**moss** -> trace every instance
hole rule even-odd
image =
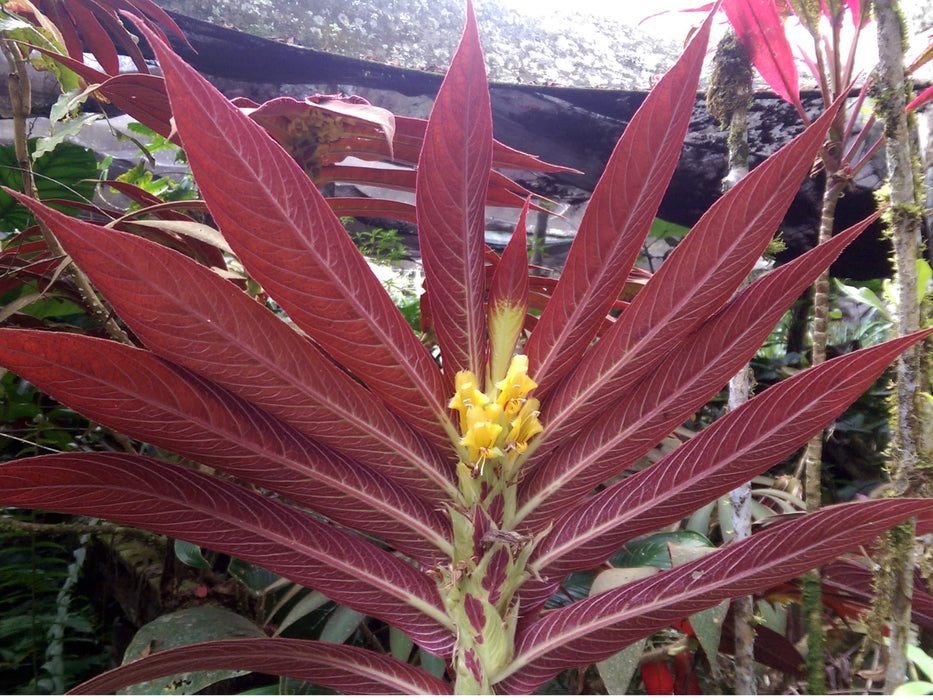
[[[782,237],[783,233],[782,231],[770,241],[763,254],[763,257],[767,259],[774,259],[779,254],[787,249],[787,246]]]
[[[826,693],[826,679],[824,657],[825,640],[822,632],[823,626],[822,585],[819,577],[812,573],[808,573],[801,577],[802,585],[802,602],[804,613],[808,619],[804,627],[810,631],[807,640],[806,668],[807,672],[807,694],[822,695]],[[814,634],[814,629],[819,632]]]
[[[722,129],[726,129],[734,112],[738,109],[749,107],[753,98],[752,86],[753,70],[747,52],[734,33],[730,33],[719,42],[713,61],[713,67],[706,102],[707,110],[720,121]]]

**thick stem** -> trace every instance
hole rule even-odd
[[[813,570],[804,579],[803,613],[807,637],[807,647],[808,693],[821,694],[825,693],[826,682],[823,661],[824,637],[820,575],[819,570]],[[818,278],[813,287],[812,365],[816,366],[826,360],[827,328],[829,313],[829,271],[825,270]],[[821,433],[811,438],[806,447],[804,458],[805,480],[805,498],[808,512],[814,512],[820,508],[822,496],[821,479],[823,435]],[[829,171],[827,166],[827,180],[823,196],[818,245],[828,242],[832,236],[836,206],[844,187],[844,182]]]
[[[804,615],[804,624],[807,631],[807,649],[806,660],[807,682],[807,693],[813,695],[824,695],[826,691],[826,678],[824,658],[825,642],[825,636],[823,632],[823,622],[820,570],[813,570],[801,577],[802,587],[802,604]]]
[[[713,69],[707,101],[708,110],[729,128],[728,153],[729,171],[722,183],[722,191],[726,191],[739,182],[749,171],[748,129],[747,122],[748,107],[752,96],[752,67],[746,51],[734,33],[730,33],[719,42],[713,61]],[[741,695],[755,695],[757,690],[754,662],[754,601],[750,595],[734,601],[735,623],[735,693]],[[747,483],[729,492],[735,540],[741,540],[751,535],[751,484]],[[746,364],[729,382],[728,410],[734,410],[747,401],[751,394],[753,375],[750,366]]]
[[[535,221],[531,244],[532,253],[530,262],[534,265],[542,265],[543,261],[549,215],[546,211],[537,211]]]
[[[877,75],[879,96],[877,110],[884,124],[892,215],[892,238],[895,266],[895,285],[897,297],[896,335],[903,336],[920,328],[920,292],[918,288],[917,267],[921,246],[922,194],[914,184],[921,182],[918,153],[906,112],[907,90],[904,78],[904,32],[897,0],[874,0],[879,56]],[[903,353],[895,363],[896,379],[889,471],[896,494],[901,495],[909,492],[912,474],[929,465],[924,453],[924,439],[931,427],[921,400],[921,392],[927,390],[928,380],[922,369],[921,354],[925,349],[919,345]],[[885,692],[890,693],[907,679],[907,647],[910,631],[911,605],[914,566],[913,525],[906,525],[892,531],[887,539],[890,568],[890,650],[885,682]]]
[[[722,190],[726,192],[749,173],[747,119],[748,107],[752,97],[752,67],[747,53],[733,31],[720,41],[714,57],[710,88],[707,94],[707,109],[729,130],[728,143],[729,172],[722,182]],[[742,695],[755,695],[757,688],[754,663],[754,601],[749,595],[734,601],[735,623],[735,693]],[[735,541],[741,540],[751,535],[751,484],[746,483],[729,492]],[[728,410],[734,410],[749,399],[754,378],[750,366],[746,364],[729,382]]]
[[[31,86],[25,62],[16,44],[7,38],[0,38],[0,47],[8,63],[10,72],[8,86],[11,102],[14,130],[14,147],[23,182],[23,190],[26,195],[34,199],[38,199],[27,142],[27,122],[31,109]],[[129,337],[116,322],[97,296],[88,278],[73,262],[68,267],[67,273],[78,290],[83,306],[95,322],[104,327],[112,338],[122,343],[131,344]],[[66,259],[66,253],[49,228],[40,222],[39,227],[50,255],[54,258]]]
[[[735,694],[740,695],[755,695],[757,691],[757,681],[754,664],[754,644],[756,635],[754,627],[755,608],[753,596],[745,596],[734,601],[733,605],[735,617],[734,625],[735,633]],[[746,483],[730,491],[730,503],[732,511],[734,538],[738,542],[750,536],[752,527],[751,506],[751,483]],[[754,378],[750,365],[746,365],[734,376],[730,379],[728,405],[729,410],[735,410],[749,399],[751,395]],[[734,138],[739,138],[735,132],[738,126],[743,132],[742,138],[747,145],[746,111],[742,109],[742,116],[737,120],[734,113],[730,133],[730,145]],[[730,172],[736,171],[736,165],[731,165]],[[747,156],[744,170],[747,174]]]

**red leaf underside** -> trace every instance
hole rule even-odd
[[[28,200],[23,200],[56,234],[62,244],[149,349],[220,384],[333,449],[379,471],[435,504],[452,488],[446,460],[367,391],[279,318],[239,290],[234,284],[177,253],[111,229],[75,221]]]
[[[568,442],[555,450],[549,458],[532,460],[527,465],[530,475],[522,485],[520,496],[523,510],[529,511],[525,526],[533,528],[582,499],[597,485],[619,473],[645,454],[714,395],[757,350],[785,311],[804,290],[874,218],[870,218],[758,280],[731,300],[686,338],[645,376],[624,401],[618,403]]]
[[[929,499],[891,499],[829,507],[820,511],[768,529],[741,542],[731,544],[688,565],[661,572],[631,584],[599,594],[552,612],[519,634],[514,661],[495,679],[499,693],[529,693],[564,669],[577,667],[604,659],[633,642],[722,601],[763,590],[775,583],[787,580],[854,547],[902,521],[933,508]]]
[[[272,639],[226,640],[184,646],[156,653],[100,675],[74,688],[70,694],[101,694],[117,692],[126,686],[178,673],[200,670],[244,670],[302,680],[349,694],[416,694],[447,695],[452,691],[448,684],[417,668],[387,655],[349,646],[306,640],[276,638]]]
[[[590,343],[612,304],[618,297],[656,213],[676,165],[692,112],[711,19],[708,19],[676,64],[653,89],[632,119],[615,148],[590,200],[552,298],[530,336],[525,351],[529,357],[530,373],[544,393],[573,366]]]
[[[95,421],[266,488],[273,489],[348,526],[381,533],[404,551],[428,563],[448,547],[448,526],[435,509],[395,483],[348,459],[318,446],[277,419],[194,374],[165,362],[148,352],[109,341],[72,334],[0,329],[0,363]]]
[[[449,653],[454,641],[433,581],[397,557],[283,503],[210,475],[145,457],[112,453],[90,454],[61,454],[13,461],[0,466],[0,489],[7,505],[30,508],[53,508],[59,512],[99,517],[153,531],[235,556],[323,593],[335,601],[398,627],[424,648],[435,654]]]
[[[203,196],[223,234],[249,272],[289,314],[290,318],[339,362],[355,373],[375,394],[431,440],[444,445],[453,431],[446,403],[447,390],[436,364],[412,331],[320,193],[292,158],[258,125],[242,113],[159,40],[147,33],[162,66],[177,128]]]
[[[443,355],[445,372],[451,376],[458,370],[472,370],[479,378],[485,375],[486,347],[484,250],[485,202],[492,156],[492,122],[489,93],[475,19],[469,12],[467,24],[457,51],[435,101],[425,132],[417,173],[416,202],[420,246],[425,272],[433,325]]]

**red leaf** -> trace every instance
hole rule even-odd
[[[907,105],[906,110],[909,113],[915,110],[933,100],[933,86],[930,86],[922,91],[922,92]]]
[[[803,111],[799,96],[798,75],[791,47],[786,34],[783,22],[775,7],[773,0],[724,0],[723,8],[739,39],[745,48],[753,65],[772,90],[783,99]]]
[[[428,563],[448,548],[448,526],[433,507],[381,475],[301,436],[297,431],[218,386],[212,384],[145,351],[112,342],[73,334],[0,329],[0,363],[95,421],[296,500],[349,527],[378,532],[403,550]]]
[[[804,669],[805,661],[803,657],[793,644],[783,635],[763,625],[758,625],[755,629],[755,637],[753,651],[755,660],[770,667],[798,678],[805,677]],[[734,640],[735,636],[734,624],[734,605],[730,609],[723,622],[720,650],[724,653],[731,654],[735,652]]]
[[[547,444],[557,445],[615,401],[624,397],[649,368],[657,364],[668,351],[720,308],[741,285],[774,235],[804,176],[808,171],[837,110],[839,102],[800,135],[760,165],[712,205],[635,298],[627,310],[550,396],[543,421],[547,428]]]
[[[134,236],[75,220],[21,197],[21,201],[50,226],[65,248],[149,349],[222,385],[335,450],[376,469],[436,505],[444,493],[453,490],[446,460],[373,396],[279,318],[239,290],[235,285],[179,254]]]
[[[408,203],[367,197],[332,197],[327,200],[328,204],[338,216],[369,217],[382,217],[414,224],[418,222],[414,206]]]
[[[174,648],[153,654],[100,675],[74,688],[69,694],[103,694],[116,692],[126,686],[178,673],[199,670],[244,670],[302,680],[353,695],[365,694],[446,695],[452,693],[449,685],[420,669],[386,655],[347,645],[305,640],[276,638],[272,639],[243,639],[216,641]]]
[[[628,540],[658,529],[685,516],[780,461],[827,424],[862,393],[902,351],[933,332],[929,329],[824,362],[777,384],[731,411],[672,453],[650,467],[611,486],[558,519],[537,550],[531,564],[546,575],[560,578],[563,571],[585,569],[604,560]]]
[[[73,58],[55,53],[41,47],[29,45],[30,50],[36,50],[52,58],[77,74],[89,83],[99,83],[98,90],[119,109],[164,137],[169,137],[172,131],[171,124],[171,110],[165,90],[163,77],[143,73],[132,73],[110,76],[94,69]]]
[[[673,657],[672,661],[675,669],[676,679],[675,686],[673,690],[674,694],[685,695],[700,695],[702,691],[700,687],[698,673],[696,665],[695,652],[686,650]]]
[[[215,221],[247,270],[287,312],[293,321],[391,407],[431,440],[447,446],[454,431],[447,406],[447,389],[438,368],[381,285],[318,190],[291,157],[274,140],[146,29],[142,28],[158,56],[164,74],[176,124],[190,164]]]
[[[80,2],[66,2],[67,8],[73,20],[74,25],[78,27],[88,51],[92,53],[105,72],[113,76],[120,72],[118,55],[115,46],[93,12],[84,4]]]
[[[873,573],[867,562],[849,558],[843,558],[829,564],[821,569],[822,580],[830,585],[867,605],[871,604],[873,597]],[[911,616],[914,623],[933,630],[933,597],[927,592],[925,583],[915,570]]]
[[[822,270],[826,269],[842,250],[877,217],[871,217],[758,280],[741,292],[686,338],[635,386],[624,402],[619,402],[545,460],[531,460],[527,467],[531,474],[520,490],[521,509],[528,512],[526,526],[532,528],[555,517],[560,511],[585,498],[594,487],[621,472],[646,453],[720,390],[757,350],[783,314]]]
[[[396,131],[393,146],[395,153],[395,159],[399,162],[414,165],[418,162],[426,128],[426,120],[396,115]],[[580,172],[570,168],[555,165],[542,161],[536,157],[519,151],[494,140],[493,144],[492,163],[494,167],[539,172]]]
[[[416,199],[420,246],[433,325],[442,353],[445,373],[452,377],[457,370],[471,370],[482,380],[485,375],[487,341],[484,299],[485,289],[484,257],[485,203],[492,157],[492,116],[484,63],[471,2],[467,2],[467,24],[461,41],[435,101],[427,126],[417,172]]]
[[[846,551],[917,514],[932,511],[932,499],[888,499],[829,507],[776,526],[719,550],[684,566],[677,567],[555,610],[518,634],[514,659],[494,680],[498,693],[529,693],[564,669],[600,661],[637,640],[724,600],[753,593],[795,576]]]
[[[396,626],[434,655],[448,654],[454,641],[434,582],[399,558],[299,510],[207,474],[141,456],[110,453],[63,453],[8,462],[0,468],[0,497],[7,506],[50,509],[60,512],[105,518],[123,524],[144,528],[241,558],[276,573],[296,583],[318,590],[337,602]]]
[[[530,337],[524,352],[529,356],[530,374],[544,393],[572,367],[589,345],[614,301],[618,298],[650,227],[675,168],[693,109],[698,81],[711,21],[710,16],[679,60],[651,92],[633,117],[617,145],[587,207],[555,291]]]

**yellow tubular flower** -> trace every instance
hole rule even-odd
[[[472,408],[481,408],[490,403],[490,399],[478,388],[478,384],[475,374],[470,371],[459,371],[456,375],[455,382],[456,392],[449,404],[449,408],[459,410],[461,433],[465,434],[468,429],[468,411]]]
[[[506,450],[521,453],[525,451],[531,438],[542,431],[543,427],[538,419],[539,411],[539,400],[532,398],[525,402],[516,418],[511,421],[511,429],[506,438],[505,446]]]
[[[462,445],[469,448],[470,456],[470,461],[476,463],[479,459],[483,462],[489,458],[494,458],[502,455],[501,450],[495,445],[503,429],[503,427],[496,422],[501,412],[501,408],[494,404],[488,404],[484,407],[474,406],[467,410],[467,429],[461,441]]]
[[[520,412],[525,402],[525,396],[537,386],[536,382],[530,379],[527,374],[528,366],[528,358],[524,355],[516,355],[512,360],[505,378],[496,384],[499,394],[497,398],[498,405],[502,407],[507,417],[511,418]]]

